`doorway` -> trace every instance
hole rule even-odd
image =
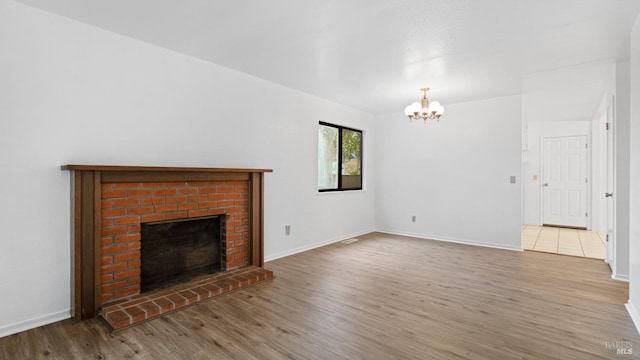
[[[542,224],[546,226],[554,226],[587,229],[588,212],[587,208],[588,200],[588,149],[587,136],[582,135],[578,136],[548,137],[543,138],[542,159],[542,170],[541,195],[542,205]]]

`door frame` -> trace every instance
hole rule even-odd
[[[606,107],[605,112],[605,129],[607,142],[606,145],[606,192],[613,192],[611,199],[605,198],[606,214],[606,234],[607,232],[605,261],[609,266],[614,276],[615,272],[614,270],[616,262],[616,170],[616,150],[615,141],[616,137],[615,106],[615,96],[612,95],[609,102]],[[604,194],[599,195],[604,197]],[[612,223],[609,223],[611,219]]]

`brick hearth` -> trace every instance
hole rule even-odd
[[[248,266],[242,268],[200,277],[184,283],[165,289],[151,291],[103,306],[101,315],[114,330],[122,329],[138,323],[158,317],[168,313],[246,286],[252,285],[273,278],[273,273],[268,270],[253,266]]]

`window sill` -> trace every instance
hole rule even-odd
[[[317,191],[317,196],[333,195],[348,194],[360,194],[365,193],[368,191],[367,190],[363,188],[363,189],[356,190],[352,190],[332,191]]]

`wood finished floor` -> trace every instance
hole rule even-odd
[[[63,321],[0,339],[0,359],[413,359],[625,359],[631,356],[616,355],[616,349],[607,348],[607,342],[627,341],[632,344],[635,357],[640,351],[640,339],[624,307],[628,297],[628,284],[611,280],[606,264],[599,260],[538,253],[500,250],[373,233],[350,244],[339,243],[270,262],[265,266],[275,272],[276,279],[237,291],[113,334],[99,319],[77,323]]]

